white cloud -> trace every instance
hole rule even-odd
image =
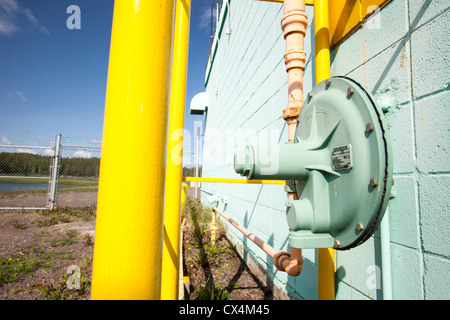
[[[24,32],[23,28],[26,27],[26,29],[38,30],[47,34],[49,34],[48,29],[41,25],[38,20],[33,14],[30,9],[20,6],[18,0],[0,0],[0,33],[5,35],[10,36],[18,32]]]
[[[1,137],[0,139],[1,143],[6,145],[10,145],[12,144],[11,141],[10,141],[5,137]]]
[[[30,149],[21,148],[17,148],[16,151],[18,153],[24,153],[33,154],[37,154],[36,152]]]
[[[7,93],[7,97],[10,98],[19,98],[21,101],[26,102],[28,101],[28,99],[25,94],[25,93],[19,90],[14,90],[16,91],[12,92],[11,91]]]
[[[88,142],[91,142],[89,143],[97,146],[101,146],[102,144],[102,140],[98,139],[92,139]]]
[[[21,135],[25,135],[24,134],[28,135],[32,132],[25,126],[22,126],[21,129],[22,133],[21,131]]]
[[[79,151],[75,151],[72,156],[74,158],[91,158],[93,154],[93,152],[90,152],[82,150],[77,150]]]
[[[28,100],[24,93],[18,90],[17,89],[15,93],[17,97],[24,102],[27,102]]]
[[[54,156],[54,150],[52,149],[44,149],[43,154],[46,156]]]

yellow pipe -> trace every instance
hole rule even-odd
[[[182,243],[183,235],[183,230],[182,232],[183,225],[183,220],[184,218],[183,213],[184,211],[187,194],[187,184],[183,184],[183,186],[181,194],[181,219],[182,223],[180,224],[180,228],[178,244],[178,279],[178,300],[183,300],[184,298],[184,294],[183,287],[184,283],[183,264]]]
[[[327,79],[331,76],[330,71],[330,51],[329,20],[329,13],[328,0],[316,0],[314,8],[315,37],[316,77],[316,84],[317,84]]]
[[[329,45],[330,41],[329,34],[329,19],[328,0],[315,0],[314,10],[315,32],[316,80],[317,84],[327,79],[331,76],[330,71],[330,50]],[[318,250],[319,278],[319,300],[335,300],[335,263],[334,259],[335,253],[333,249],[329,248],[323,248]]]
[[[160,299],[161,289],[161,262],[162,258],[164,189],[168,107],[170,83],[170,75],[174,2],[161,0],[143,1],[115,0],[106,98],[96,228],[91,299]]]
[[[172,80],[170,99],[168,151],[167,155],[166,174],[164,221],[165,234],[163,248],[161,299],[166,300],[178,300],[179,263],[178,265],[180,224],[180,206],[182,167],[184,118],[185,112],[186,82],[188,59],[189,25],[191,0],[177,0],[175,21],[172,70]]]
[[[188,185],[184,183],[183,182],[183,186],[181,196],[181,219],[179,220],[183,221],[184,217],[184,212],[185,204],[187,195],[187,191]]]
[[[285,185],[286,183],[285,181],[267,180],[256,180],[236,179],[214,178],[205,178],[187,177],[183,177],[182,180],[188,182],[205,182],[214,183],[227,183],[248,184],[258,184],[279,185]]]

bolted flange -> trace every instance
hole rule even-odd
[[[317,85],[310,93],[310,98],[305,101],[298,122],[294,143],[271,146],[249,146],[242,155],[235,157],[235,171],[251,179],[284,180],[294,180],[298,199],[286,202],[287,221],[290,229],[290,246],[294,248],[334,248],[344,250],[360,245],[374,233],[382,219],[388,203],[392,182],[392,154],[389,134],[382,110],[374,103],[374,99],[361,85],[350,79],[342,77],[333,77]]]

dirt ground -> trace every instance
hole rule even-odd
[[[71,207],[76,196],[72,194],[67,196],[66,203],[59,197],[59,208],[51,212],[46,210],[30,210],[0,211],[0,300],[85,300],[90,299],[93,253],[95,238],[95,219],[96,215],[95,202],[88,202],[86,207]],[[219,225],[216,244],[212,246],[210,240],[210,215],[206,210],[200,219],[193,221],[191,216],[187,211],[183,235],[184,267],[183,274],[190,279],[185,286],[185,300],[272,300],[272,293],[253,275],[227,239],[223,227]],[[188,200],[187,207],[201,209],[196,201]]]
[[[273,300],[273,295],[270,289],[262,284],[250,270],[227,238],[224,226],[217,221],[216,241],[214,246],[211,241],[211,212],[202,207],[200,203],[191,199],[186,202],[185,223],[183,235],[184,275],[189,277],[189,288],[185,294],[185,300]]]
[[[97,192],[90,192],[62,193],[62,192],[58,194],[57,202],[57,206],[64,207],[96,206],[97,201]],[[22,197],[0,198],[0,207],[46,207],[47,195],[32,195],[30,196]]]
[[[89,207],[75,209],[61,209],[54,211],[0,211],[0,300],[35,300],[47,299],[52,300],[89,299],[92,268],[95,221],[95,207]]]

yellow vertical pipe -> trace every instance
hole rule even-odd
[[[187,195],[187,191],[188,185],[184,183],[181,185],[183,185],[181,195],[181,221],[184,219],[183,214],[185,206]]]
[[[164,188],[166,153],[168,103],[170,84],[170,75],[174,0],[133,1],[127,0],[115,0],[105,110],[96,228],[91,299],[159,299],[161,290],[161,265],[162,257]]]
[[[316,77],[316,82],[317,84],[330,77],[330,50],[329,45],[330,41],[329,34],[329,17],[328,0],[314,0],[315,41],[315,55]],[[332,249],[324,248],[319,250],[319,255],[318,259],[319,267],[319,300],[334,300],[335,296],[335,283],[334,250]]]
[[[176,8],[172,70],[172,81],[170,99],[169,126],[168,152],[166,170],[165,205],[164,223],[165,233],[163,249],[163,259],[161,299],[166,300],[178,300],[179,262],[178,264],[180,223],[180,203],[182,176],[183,136],[185,109],[186,84],[188,57],[189,27],[191,0],[176,0]]]
[[[183,237],[182,227],[183,229],[184,218],[183,214],[187,195],[187,189],[188,185],[184,183],[181,185],[183,185],[181,193],[181,223],[179,235],[178,248],[179,255],[178,256],[178,271],[179,269],[178,276],[178,300],[183,300],[184,298],[184,284],[183,263],[183,258],[182,249],[183,245],[182,241]]]

